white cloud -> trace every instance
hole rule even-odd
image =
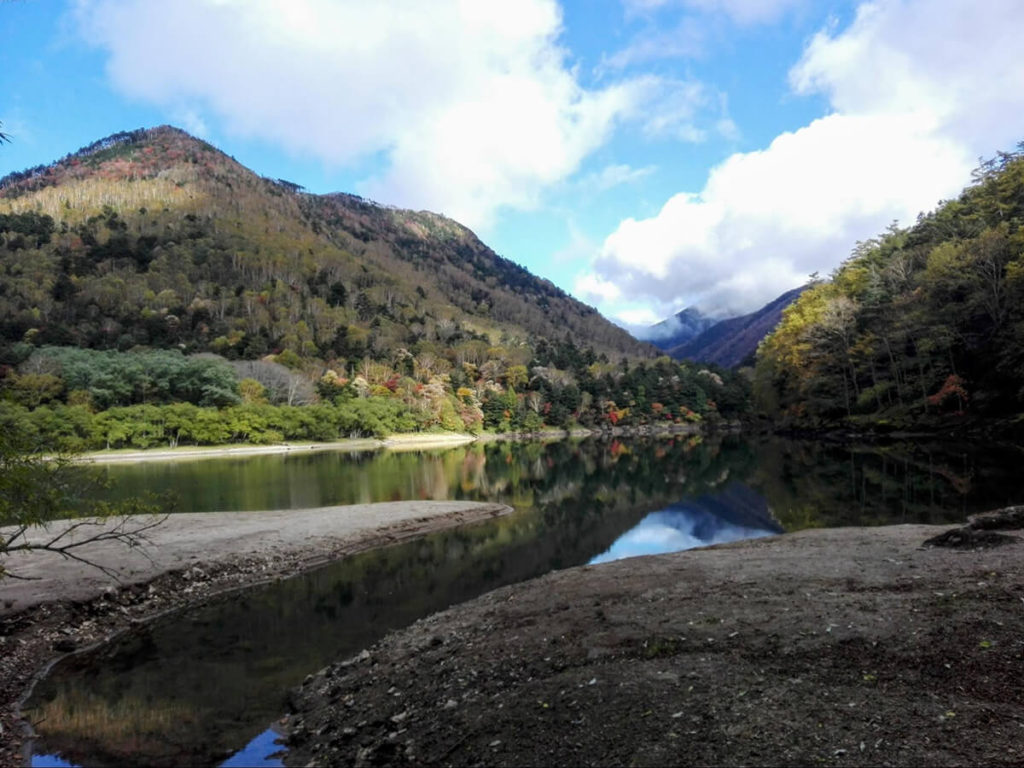
[[[367,179],[361,191],[388,203],[439,210],[472,225],[485,224],[499,206],[528,208],[537,204],[540,190],[575,173],[584,158],[607,140],[618,120],[635,115],[651,81],[625,81],[592,91],[581,87],[558,43],[562,18],[556,0],[519,0],[503,3],[483,3],[472,0],[395,0],[389,3],[325,0],[178,0],[169,4],[142,0],[77,0],[76,15],[83,37],[109,52],[108,73],[115,86],[126,95],[163,106],[173,113],[217,118],[232,133],[269,140],[338,165],[380,160],[384,168]]]
[[[587,175],[580,180],[580,187],[588,191],[606,191],[619,186],[635,183],[655,172],[656,168],[652,165],[639,168],[634,168],[626,164],[611,164],[604,167],[599,171]]]
[[[573,294],[585,301],[614,301],[621,296],[621,291],[613,282],[607,281],[594,274],[589,273],[578,276],[574,282]]]
[[[620,301],[645,299],[664,304],[694,304],[709,310],[749,311],[802,282],[813,271],[828,272],[849,253],[856,241],[876,235],[895,218],[908,225],[919,212],[932,209],[939,200],[956,194],[967,181],[978,156],[1011,147],[1018,139],[1024,116],[1024,67],[1020,66],[1019,42],[1024,36],[1024,5],[1014,0],[995,0],[985,5],[986,24],[975,23],[979,6],[966,0],[896,0],[863,5],[848,30],[815,36],[790,75],[797,92],[826,94],[834,112],[796,131],[781,134],[765,150],[733,155],[714,169],[699,194],[681,193],[668,200],[658,215],[643,221],[625,220],[606,240],[588,278],[617,286]]]
[[[820,32],[811,42],[790,77],[794,89],[801,93],[824,93],[835,110],[844,114],[909,114],[936,132],[954,138],[972,153],[992,153],[1019,140],[1024,109],[1024,68],[1021,56],[1021,42],[1024,37],[1024,5],[1018,0],[987,0],[984,4],[963,0],[896,0],[862,4],[850,28],[838,35]]]
[[[624,5],[628,16],[649,14],[666,7],[681,7],[691,10],[723,14],[738,24],[745,25],[774,22],[792,8],[805,4],[809,0],[624,0]]]
[[[738,24],[753,24],[773,22],[790,10],[804,4],[808,0],[684,0],[687,6],[697,9],[723,13]]]
[[[697,80],[685,81],[662,81],[659,86],[663,94],[651,104],[648,116],[643,125],[644,134],[649,138],[675,138],[682,141],[696,143],[702,142],[706,137],[706,131],[696,125],[696,117],[709,102],[709,89]]]
[[[660,25],[645,30],[639,34],[624,48],[611,55],[604,57],[598,70],[604,72],[624,69],[630,66],[668,59],[682,58],[687,59],[698,58],[704,54],[706,45],[706,29],[696,18],[686,16],[680,19],[675,26],[667,30]]]
[[[646,327],[658,323],[662,318],[649,308],[640,308],[638,309],[624,310],[617,313],[616,318],[626,325]]]
[[[175,121],[188,132],[195,136],[202,138],[206,138],[209,134],[209,129],[207,124],[200,113],[194,109],[185,107],[175,113]]]

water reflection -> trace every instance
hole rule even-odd
[[[756,469],[748,478],[748,483],[766,498],[775,515],[786,530],[819,527],[913,523],[932,524],[963,521],[970,514],[1023,502],[1019,480],[1024,451],[1020,446],[963,442],[909,441],[867,445],[769,439],[756,442]]]
[[[185,496],[184,509],[259,509],[365,501],[428,498],[478,499],[509,504],[517,510],[513,515],[351,558],[307,575],[220,600],[201,609],[138,628],[117,643],[61,663],[36,691],[29,714],[43,735],[38,749],[80,765],[149,765],[252,764],[274,752],[272,725],[285,708],[284,695],[310,672],[372,644],[386,632],[497,587],[574,565],[823,525],[961,521],[966,513],[1022,501],[1017,495],[1021,451],[1013,448],[904,444],[869,448],[728,437],[720,440],[599,441],[479,445],[415,454],[315,454],[108,468],[119,493],[176,488]]]
[[[691,501],[681,502],[645,516],[638,525],[622,534],[605,552],[591,559],[590,564],[596,564],[631,557],[669,553],[710,545],[783,533],[783,527],[773,518],[765,499],[744,485],[734,482],[717,494],[701,496]]]
[[[395,482],[423,477],[458,494],[478,494],[516,506],[515,514],[347,559],[307,575],[258,588],[174,618],[137,628],[117,643],[61,664],[38,688],[30,717],[40,723],[40,751],[60,755],[82,765],[159,765],[210,764],[227,758],[247,744],[244,760],[265,758],[273,736],[263,732],[285,709],[284,695],[310,672],[370,645],[388,631],[497,587],[589,561],[649,513],[684,498],[712,494],[729,483],[728,477],[750,473],[752,453],[742,445],[692,440],[653,443],[503,444],[429,455],[418,468]]]

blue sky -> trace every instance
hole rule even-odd
[[[848,255],[856,241],[876,234],[894,219],[906,224],[965,185],[977,160],[1024,140],[1024,4],[1016,0],[874,0],[516,0],[512,2],[384,0],[0,0],[0,119],[14,140],[0,151],[0,174],[47,162],[115,131],[170,122],[201,136],[261,174],[295,181],[313,192],[350,191],[390,204],[439,211],[470,226],[495,249],[624,323],[645,324],[692,304],[718,315],[750,311],[818,271],[826,274]]]

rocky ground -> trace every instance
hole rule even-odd
[[[822,765],[1019,765],[1024,763],[1024,566],[1020,537],[1024,516],[1017,508],[945,535],[942,527],[910,526],[817,530],[674,554],[571,569],[503,589],[418,622],[354,658],[331,665],[295,692],[287,765]]]
[[[20,706],[34,680],[61,656],[109,640],[138,622],[148,621],[167,612],[199,605],[214,595],[289,576],[354,553],[403,541],[409,538],[510,512],[504,505],[469,502],[400,502],[392,503],[258,513],[220,513],[176,515],[150,532],[150,542],[144,551],[128,551],[111,541],[81,552],[114,570],[114,577],[80,563],[68,562],[47,553],[8,558],[4,564],[15,573],[39,578],[33,581],[5,580],[0,587],[0,765],[20,765],[26,758],[22,751],[30,728],[18,718]]]

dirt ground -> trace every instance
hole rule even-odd
[[[511,512],[505,505],[470,502],[420,501],[357,505],[286,511],[181,514],[172,516],[150,532],[150,542],[144,549],[129,550],[113,542],[89,547],[83,554],[115,570],[116,579],[92,567],[45,553],[8,557],[3,563],[14,573],[35,578],[31,581],[4,580],[0,588],[0,765],[22,765],[26,725],[17,719],[18,708],[34,679],[62,655],[107,641],[133,625],[179,609],[199,605],[214,595],[306,571],[344,556]],[[57,522],[48,529],[51,536],[61,527]]]
[[[313,677],[294,695],[286,765],[1018,765],[1024,764],[1024,568],[1019,529],[999,534],[976,530],[923,547],[946,527],[895,526],[817,530],[673,554],[570,569],[494,592],[419,622]]]

